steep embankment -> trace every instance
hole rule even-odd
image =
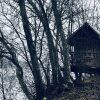
[[[52,100],[100,100],[100,75],[95,75],[97,76],[94,76],[90,78],[87,80],[85,80],[85,82],[83,86],[79,87],[75,87],[66,93],[63,93],[59,96]]]

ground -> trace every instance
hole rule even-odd
[[[64,92],[60,95],[54,98],[53,100],[100,100],[100,75],[97,75],[93,76],[90,78],[86,80],[85,80],[83,85],[78,87],[74,87],[70,90],[68,92]]]

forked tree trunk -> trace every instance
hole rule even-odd
[[[64,72],[64,79],[65,83],[69,82],[70,78],[70,74],[69,65],[69,61],[68,52],[68,48],[65,36],[62,25],[61,16],[61,14],[59,10],[58,12],[57,5],[57,0],[51,0],[52,4],[52,8],[54,13],[55,21],[56,21],[57,33],[61,34],[60,35],[61,41],[62,42],[63,54],[64,61],[63,64],[65,69]]]
[[[29,23],[26,11],[25,4],[25,0],[19,0],[18,4],[19,4],[20,9],[20,13],[22,20],[24,30],[26,38],[27,44],[29,51],[32,64],[32,71],[34,78],[36,90],[36,94],[37,100],[42,100],[42,99],[44,95],[44,89],[43,85],[42,78],[40,71],[39,64],[38,66],[38,61],[36,53],[35,47],[33,43],[31,31],[29,25]]]
[[[53,39],[50,28],[49,29],[49,24],[48,20],[47,15],[43,7],[43,5],[41,1],[42,0],[38,0],[39,2],[39,4],[38,4],[41,10],[41,12],[38,10],[36,6],[32,0],[28,0],[29,4],[33,7],[33,9],[38,17],[42,23],[44,28],[44,30],[46,34],[48,43],[49,53],[50,60],[51,64],[52,72],[52,78],[54,87],[56,87],[58,82],[57,75],[57,67],[59,66],[58,59],[55,46],[54,45]]]

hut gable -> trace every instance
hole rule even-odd
[[[80,42],[82,38],[83,39],[91,39],[92,42],[92,39],[97,41],[98,40],[99,42],[100,38],[100,33],[91,26],[86,22],[86,24],[85,22],[83,26],[82,26],[73,33],[68,37],[68,44],[73,45],[77,42]]]

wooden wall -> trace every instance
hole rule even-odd
[[[77,43],[73,46],[71,46],[71,54],[72,52],[71,56],[72,62],[73,65],[77,65],[80,66],[81,65],[85,65],[93,67],[100,67],[100,45],[98,41],[94,40],[90,40],[86,39],[88,40],[84,40],[82,41],[81,39],[82,42],[79,41],[79,43]]]

